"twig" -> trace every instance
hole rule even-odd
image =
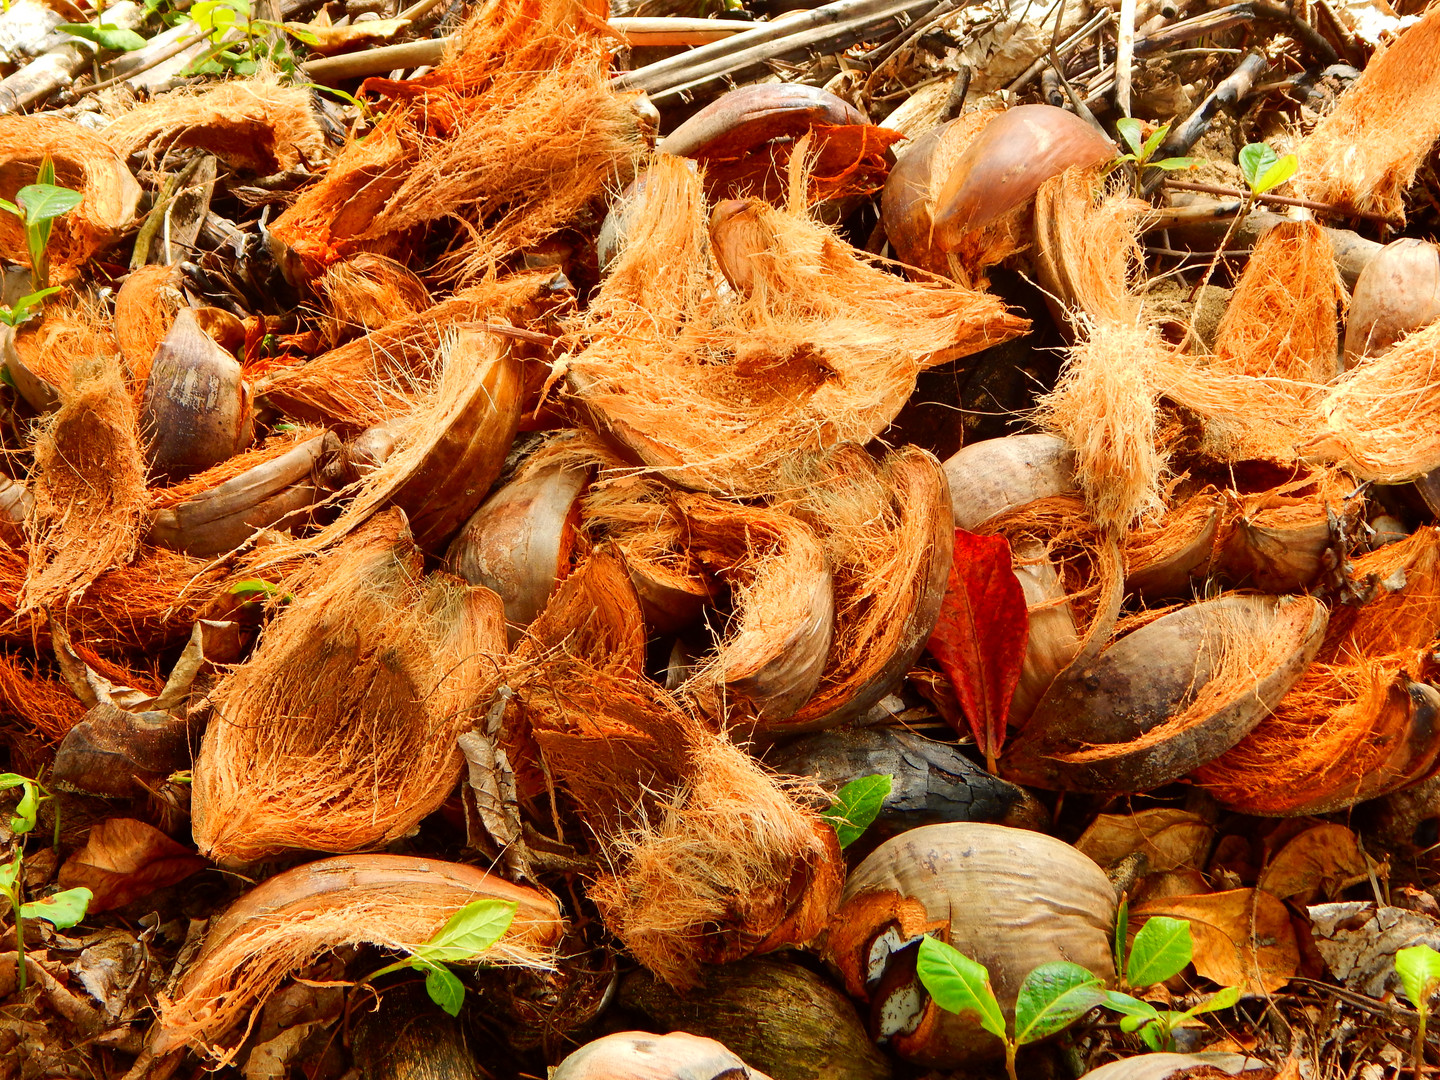
[[[1062,59],[1067,57],[1078,49],[1089,36],[1111,21],[1114,16],[1110,10],[1105,9],[1095,15],[1078,29],[1064,42],[1055,47],[1054,55]],[[1023,88],[1046,68],[1050,61],[1049,54],[1038,58],[1019,76],[1005,88],[1007,93],[1014,93]]]
[[[1329,203],[1265,193],[1253,197],[1256,201],[1281,205],[1299,207],[1333,215],[1374,221],[1391,225],[1399,225],[1397,220],[1378,213],[1349,210]],[[1225,196],[1242,197],[1246,194],[1238,189],[1226,186],[1162,178],[1165,186],[1173,189]]]
[[[208,34],[203,33],[196,36],[184,39],[157,54],[142,64],[128,70],[124,73],[103,81],[82,87],[74,91],[76,98],[125,82],[138,75],[150,70],[208,38]]]
[[[1136,0],[1121,0],[1117,36],[1117,50],[1115,62],[1115,106],[1123,116],[1131,116],[1131,82],[1135,42]]]
[[[868,97],[872,87],[880,76],[903,51],[955,10],[962,0],[941,0],[938,4],[912,27],[909,32],[893,39],[866,58],[872,63],[871,72],[866,81],[863,92]]]

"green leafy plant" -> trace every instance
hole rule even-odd
[[[458,910],[431,940],[410,950],[410,955],[373,973],[370,979],[409,967],[424,972],[426,989],[431,999],[451,1016],[458,1016],[465,993],[464,985],[447,965],[476,959],[493,946],[509,928],[517,908],[516,903],[491,899],[475,900]]]
[[[48,286],[48,246],[54,221],[73,210],[83,199],[81,193],[55,184],[54,167],[50,157],[46,154],[39,169],[36,183],[23,187],[18,191],[15,204],[0,198],[0,208],[20,219],[25,231],[27,246],[31,259],[33,284],[42,294]]]
[[[147,44],[147,40],[135,31],[101,22],[96,24],[84,23],[62,23],[57,26],[58,30],[91,42],[104,49],[129,52],[142,48]]]
[[[17,327],[27,321],[39,312],[45,298],[61,291],[61,287],[50,287],[21,296],[13,306],[0,305],[0,323],[13,327]]]
[[[1170,124],[1163,124],[1146,139],[1140,121],[1126,117],[1117,121],[1116,128],[1124,143],[1130,148],[1129,152],[1121,155],[1115,161],[1116,166],[1131,161],[1136,165],[1135,187],[1137,197],[1141,196],[1141,179],[1146,168],[1157,168],[1167,171],[1177,171],[1193,168],[1199,159],[1192,157],[1171,157],[1158,160],[1151,160],[1170,131]]]
[[[252,17],[250,0],[198,0],[188,8],[189,17],[201,34],[209,38],[211,44],[184,72],[189,75],[231,72],[243,76],[253,75],[262,60],[268,59],[290,76],[296,72],[296,62],[285,35],[289,35],[307,44],[316,45],[319,39],[307,31],[294,25]],[[237,42],[229,39],[232,29],[243,35]]]
[[[1063,960],[1039,965],[1027,975],[1019,988],[1012,1032],[1007,1030],[1004,1014],[992,988],[988,969],[949,945],[927,936],[920,941],[916,974],[938,1007],[958,1014],[973,1013],[982,1028],[1004,1043],[1006,1068],[1010,1080],[1017,1080],[1015,1061],[1019,1047],[1053,1035],[1105,1001],[1106,992],[1102,981],[1086,968]]]
[[[835,829],[842,850],[847,847],[861,836],[875,819],[892,789],[893,777],[889,775],[870,775],[850,781],[837,793],[835,803],[820,816]]]
[[[1238,164],[1250,190],[1251,198],[1264,194],[1281,185],[1295,173],[1298,167],[1298,157],[1292,153],[1280,157],[1267,143],[1252,143],[1244,147],[1238,154]]]
[[[93,895],[88,888],[73,888],[30,902],[24,901],[24,846],[26,836],[36,828],[41,805],[54,797],[39,780],[12,773],[0,773],[0,791],[21,788],[21,797],[10,822],[10,829],[15,838],[15,851],[10,861],[0,866],[0,893],[9,902],[14,920],[17,942],[17,987],[22,1000],[27,986],[27,968],[24,927],[26,919],[44,919],[60,930],[76,925],[84,916]],[[57,806],[54,829],[54,847],[59,851],[60,817]]]
[[[1430,946],[1419,945],[1398,950],[1395,955],[1395,964],[1405,994],[1415,1008],[1419,1016],[1412,1044],[1413,1077],[1423,1076],[1423,1050],[1427,1034],[1429,1003],[1440,988],[1440,953]]]

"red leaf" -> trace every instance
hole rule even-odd
[[[111,818],[92,827],[86,845],[67,860],[59,872],[59,883],[68,888],[81,886],[90,888],[94,895],[88,910],[92,914],[124,906],[161,888],[175,884],[209,865],[206,860],[149,825],[135,819]]]
[[[980,536],[957,528],[947,592],[927,647],[951,681],[976,739],[992,773],[1005,737],[1006,719],[1025,657],[1028,634],[1028,612],[1023,590],[1012,569],[1009,543],[1001,536]]]

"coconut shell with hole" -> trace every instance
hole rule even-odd
[[[973,531],[996,516],[1038,500],[1079,490],[1074,474],[1074,453],[1063,440],[1048,434],[1025,434],[980,441],[963,448],[943,463],[951,498],[955,527]]]
[[[1226,752],[1248,734],[1303,675],[1324,640],[1328,610],[1314,598],[1231,595],[1187,607],[1150,623],[1120,639],[1096,659],[1054,683],[1039,702],[1023,734],[1007,748],[1004,773],[1015,781],[1051,789],[1113,793],[1148,791],[1176,779]]]
[[[249,388],[242,377],[240,364],[201,329],[195,313],[187,307],[178,312],[169,332],[153,356],[140,405],[141,432],[146,444],[146,458],[152,475],[179,477],[194,473],[225,460],[246,448],[253,438],[253,414]]]
[[[907,1061],[930,1068],[950,1069],[974,1066],[1000,1056],[1002,1045],[970,1016],[943,1012],[927,997],[915,973],[915,955],[921,935],[933,935],[986,966],[1002,1009],[1011,1018],[1021,981],[1036,965],[1062,959],[1082,965],[1107,982],[1114,977],[1112,941],[1117,905],[1115,889],[1098,865],[1066,843],[1042,834],[992,824],[952,823],[916,828],[882,844],[850,874],[825,945],[827,958],[839,968],[849,994],[870,1004],[870,1032]]]
[[[1401,238],[1386,245],[1367,263],[1357,279],[1351,300],[1344,342],[1344,364],[1348,368],[1384,353],[1405,334],[1430,324],[1440,317],[1440,250],[1434,243],[1414,238]]]
[[[575,1050],[550,1072],[550,1080],[770,1080],[715,1040],[683,1032],[660,1035],[637,1032],[619,1032],[604,1036]]]

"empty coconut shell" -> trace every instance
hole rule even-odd
[[[1224,753],[1248,734],[1302,676],[1324,639],[1328,611],[1320,602],[1308,597],[1268,597],[1233,595],[1189,606],[1152,622],[1118,640],[1093,661],[1055,682],[1040,701],[1023,734],[1009,746],[1004,762],[1006,775],[1020,782],[1064,790],[1142,793],[1172,781]]]
[[[915,953],[921,935],[933,935],[986,966],[1001,1007],[1012,1017],[1021,980],[1038,964],[1061,959],[1080,964],[1108,982],[1113,977],[1112,936],[1117,907],[1115,890],[1099,866],[1069,845],[1043,834],[991,824],[953,823],[916,828],[880,845],[849,877],[826,943],[827,956],[839,967],[849,994],[871,1003],[871,1035],[888,1042],[902,1058],[930,1068],[955,1069],[999,1056],[1002,1044],[982,1029],[973,1016],[943,1012],[926,995],[915,974]]]
[[[175,477],[197,472],[223,461],[246,448],[253,439],[253,416],[249,388],[242,378],[241,365],[204,332],[191,308],[180,309],[168,333],[154,354],[140,404],[141,430],[151,473]]]
[[[114,322],[116,338],[124,361],[130,383],[138,392],[146,384],[152,359],[168,333],[176,313],[185,305],[185,298],[180,289],[182,275],[179,264],[171,265],[146,265],[133,270],[126,278],[116,293]]]
[[[191,767],[191,737],[196,734],[188,720],[162,711],[133,712],[104,701],[90,709],[78,724],[68,732],[58,749],[51,778],[65,789],[120,798],[139,797],[152,790],[173,773]]]
[[[1385,246],[1365,265],[1356,281],[1350,305],[1344,341],[1344,366],[1348,368],[1385,353],[1404,335],[1440,319],[1440,248],[1428,241],[1408,237],[1393,241]]]
[[[951,498],[955,527],[974,531],[991,519],[1035,501],[1080,490],[1074,475],[1074,453],[1060,437],[1046,434],[1024,434],[980,441],[964,447],[943,463]]]
[[[1318,469],[1269,490],[1243,497],[1228,527],[1219,558],[1227,577],[1238,585],[1273,593],[1297,592],[1314,586],[1326,567],[1333,565],[1337,535],[1350,535],[1357,527],[1363,508],[1362,500],[1354,498],[1355,482],[1341,472]]]
[[[770,1080],[715,1040],[681,1032],[660,1036],[639,1032],[618,1032],[593,1041],[573,1052],[552,1071],[550,1080]]]

